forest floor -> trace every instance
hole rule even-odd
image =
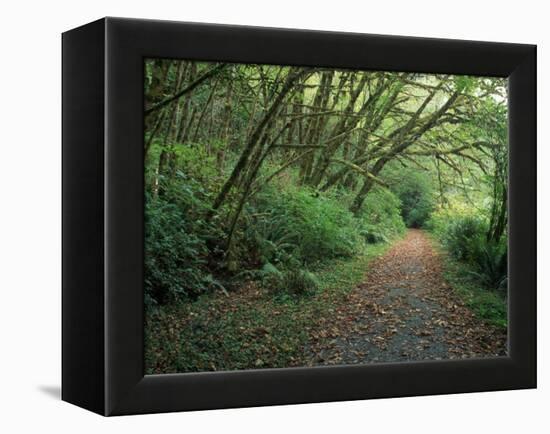
[[[500,356],[506,353],[505,301],[500,298],[500,322],[490,321],[494,312],[496,294],[481,288],[461,286],[466,272],[460,269],[451,277],[448,258],[437,242],[431,240],[426,232],[412,229],[402,238],[388,244],[369,245],[364,253],[354,258],[332,261],[317,272],[322,287],[317,293],[298,297],[271,293],[252,280],[227,296],[220,293],[205,294],[196,301],[156,307],[146,314],[146,365],[148,374],[325,365],[448,359]]]
[[[422,230],[410,229],[404,238],[396,243],[384,254],[371,263],[366,277],[362,283],[348,293],[347,300],[338,307],[333,316],[321,318],[315,328],[311,330],[308,350],[310,360],[308,365],[411,361],[430,359],[448,359],[501,356],[506,354],[506,330],[489,324],[474,314],[444,278],[442,254],[435,250],[430,239]]]

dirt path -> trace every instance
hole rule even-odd
[[[441,260],[425,234],[420,230],[410,230],[404,239],[395,244],[387,253],[372,263],[364,283],[351,292],[346,303],[335,309],[333,317],[320,319],[318,326],[311,332],[310,365],[409,361],[414,360],[482,357],[506,355],[506,337],[505,333],[479,320],[457,297],[442,277]]]

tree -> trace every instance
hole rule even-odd
[[[506,116],[503,80],[497,79],[388,72],[375,72],[254,65],[222,64],[166,60],[151,60],[146,63],[145,104],[145,147],[148,170],[146,180],[153,197],[162,192],[162,182],[170,183],[176,172],[190,170],[190,149],[215,161],[215,165],[204,179],[212,186],[207,219],[221,218],[226,232],[224,250],[229,250],[246,204],[268,183],[297,170],[297,183],[313,189],[320,195],[342,188],[350,197],[348,208],[357,216],[375,185],[391,189],[386,167],[401,167],[435,174],[430,181],[437,185],[439,205],[444,206],[449,195],[459,191],[468,201],[474,201],[481,184],[491,193],[490,222],[487,238],[498,240],[503,236],[507,222],[506,207]],[[429,209],[423,201],[421,184],[416,184],[416,190],[401,194],[405,218],[412,225],[420,225]],[[200,168],[200,161],[193,160],[194,167]],[[424,208],[422,215],[412,215]]]

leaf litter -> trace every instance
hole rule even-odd
[[[343,364],[472,358],[506,356],[507,340],[506,331],[488,324],[477,317],[460,299],[443,277],[441,257],[434,250],[427,236],[420,230],[412,229],[384,255],[373,261],[363,283],[350,292],[342,304],[335,309],[336,315],[320,318],[310,333],[308,352],[308,365],[331,364]]]

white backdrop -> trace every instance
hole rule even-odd
[[[541,432],[548,427],[548,345],[543,345],[543,339],[548,337],[549,315],[541,316],[549,307],[546,291],[550,279],[545,273],[549,259],[549,231],[544,218],[550,210],[546,193],[550,186],[550,171],[542,168],[550,163],[547,146],[549,109],[548,59],[544,50],[549,41],[548,18],[542,1],[523,0],[518,2],[467,0],[449,2],[397,0],[375,2],[339,0],[330,2],[286,0],[248,2],[239,0],[168,1],[164,0],[28,1],[6,2],[0,6],[0,205],[0,410],[0,432],[53,432],[64,433],[157,432],[176,429],[188,432],[315,432],[417,432],[422,433],[507,432]],[[539,222],[539,327],[539,390],[396,399],[155,415],[106,419],[59,401],[60,366],[60,222],[61,32],[106,15],[132,17],[372,33],[530,43],[539,44]]]

